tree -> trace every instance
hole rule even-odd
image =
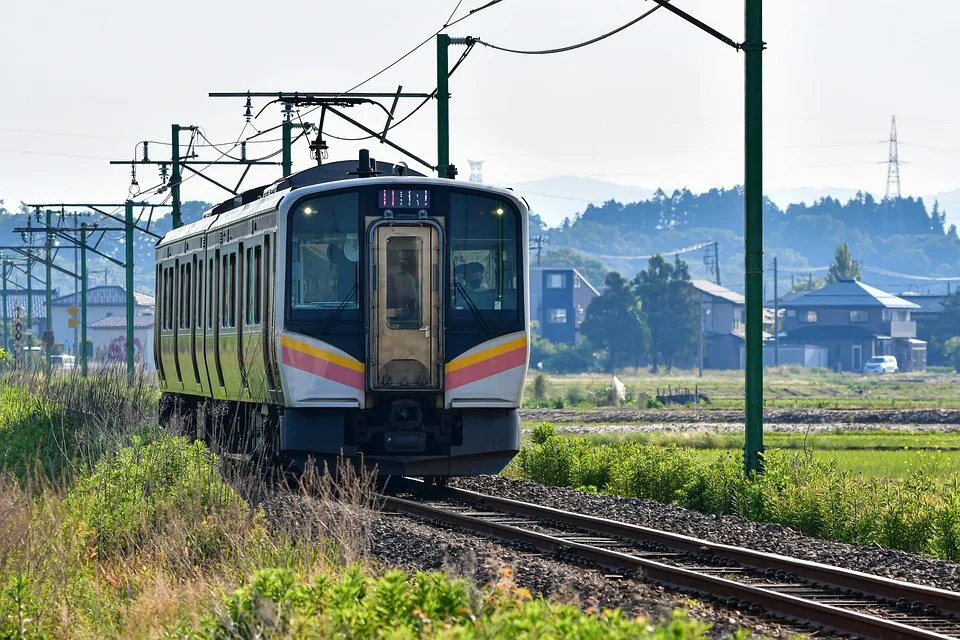
[[[700,327],[699,304],[696,291],[691,283],[687,265],[677,256],[672,265],[664,260],[662,256],[657,255],[650,259],[648,269],[639,273],[633,281],[634,289],[642,304],[650,330],[650,353],[654,372],[662,363],[668,370],[685,360],[692,360],[697,349]]]
[[[799,280],[793,284],[787,294],[798,293],[803,293],[817,290],[823,288],[824,284],[822,279],[818,278],[808,278]]]
[[[829,285],[842,280],[862,280],[861,266],[860,262],[853,260],[847,243],[843,243],[836,248],[834,263],[830,265],[828,274],[825,279]]]
[[[631,288],[630,283],[617,272],[612,272],[606,275],[604,293],[594,298],[586,309],[584,319],[581,325],[581,332],[592,345],[606,350],[608,355],[607,368],[612,371],[619,367],[637,365],[639,361],[646,353],[649,336],[646,320],[639,301]]]
[[[950,339],[960,335],[960,289],[941,300],[942,309],[936,320],[930,322],[920,321],[917,328],[918,338],[928,341],[928,360],[930,364],[945,364],[954,362],[960,355],[956,353],[956,344],[948,346]]]

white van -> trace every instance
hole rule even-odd
[[[893,356],[885,355],[887,356],[877,356],[872,358],[865,363],[863,367],[863,373],[894,373],[898,372],[898,364],[897,359]]]

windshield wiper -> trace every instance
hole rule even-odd
[[[492,334],[493,332],[489,327],[485,321],[474,303],[462,284],[460,282],[456,282],[456,289],[462,293],[467,303],[469,308],[481,326],[485,333]]]
[[[321,330],[321,334],[326,334],[332,324],[339,316],[342,310],[349,301],[358,287],[358,283],[355,283],[344,299],[340,303]]]

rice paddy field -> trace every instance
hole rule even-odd
[[[960,374],[944,369],[937,369],[924,372],[870,375],[784,367],[766,370],[764,376],[764,399],[766,408],[835,408],[840,409],[917,408],[960,409]],[[744,371],[705,371],[701,378],[696,371],[677,371],[654,374],[647,370],[628,370],[616,374],[627,390],[627,403],[643,407],[648,398],[678,390],[701,391],[708,400],[698,408],[743,409]],[[563,375],[543,374],[533,370],[528,377],[524,405],[570,408],[600,406],[606,403],[612,375],[595,373]],[[537,377],[543,375],[543,381],[537,386]]]

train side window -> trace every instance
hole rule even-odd
[[[269,324],[269,319],[271,280],[274,274],[272,269],[270,248],[271,242],[271,235],[267,235],[264,239],[263,276],[263,300],[262,304],[265,311],[264,315],[266,319],[266,323]]]
[[[256,279],[254,264],[254,248],[249,246],[246,250],[246,270],[245,287],[246,285],[245,323],[248,327],[257,324],[254,317],[255,297],[255,290],[254,283]]]
[[[208,276],[209,284],[207,300],[207,328],[212,331],[214,327],[215,307],[215,291],[217,282],[217,278],[215,272],[215,258],[209,259]]]
[[[175,268],[172,266],[167,268],[167,278],[170,295],[167,301],[167,330],[173,330],[174,326],[174,302],[176,293],[175,292]]]
[[[521,286],[518,269],[524,253],[519,249],[520,234],[519,213],[509,202],[490,197],[454,192],[451,196],[449,229],[450,265],[450,302],[454,319],[470,321],[477,312],[487,321],[515,321],[522,318],[520,300]]]
[[[255,326],[261,323],[262,276],[262,247],[258,245],[254,248],[253,283],[253,316]]]
[[[203,330],[203,261],[202,259],[197,263],[196,284],[196,328]]]
[[[230,288],[229,265],[229,255],[222,255],[222,262],[221,314],[220,323],[221,328],[225,328],[229,327],[229,298]]]
[[[181,321],[181,327],[185,330],[190,329],[193,323],[192,308],[192,299],[193,295],[191,265],[186,263],[183,268],[185,273],[184,278],[185,284],[182,295],[184,311]]]
[[[231,328],[236,327],[236,309],[237,287],[236,281],[237,279],[237,255],[235,251],[229,255],[230,261],[230,305],[229,309],[230,317],[230,323],[229,325]]]

